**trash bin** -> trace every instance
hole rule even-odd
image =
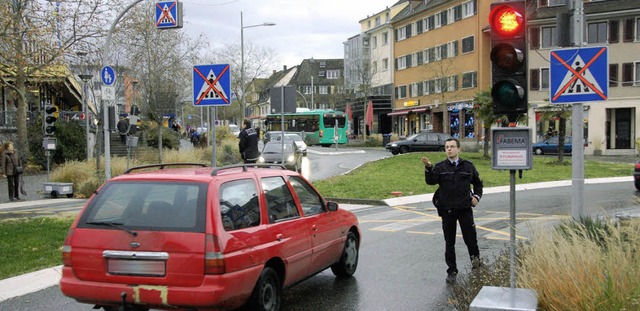
[[[390,143],[391,136],[390,132],[389,134],[384,134],[382,135],[383,139],[382,144],[383,147],[386,147],[387,144]]]

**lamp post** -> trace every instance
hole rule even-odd
[[[244,37],[243,33],[245,28],[250,28],[264,26],[275,26],[276,24],[271,22],[267,22],[259,24],[244,26],[243,21],[243,14],[241,10],[240,14],[241,18],[240,23],[241,21],[241,80],[241,98],[242,120],[246,119],[245,94],[245,90],[244,77],[245,73],[244,66]]]
[[[86,159],[88,163],[90,156],[90,151],[91,153],[89,134],[90,136],[89,125],[89,113],[87,97],[87,90],[86,85],[88,81],[92,79],[93,75],[89,73],[88,68],[83,66],[82,74],[78,75],[83,82],[82,89],[83,87],[83,95],[82,97],[84,109],[83,110],[85,122],[86,147]],[[82,59],[88,54],[84,51],[78,51],[76,54]]]

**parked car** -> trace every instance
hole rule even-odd
[[[640,160],[637,160],[635,164],[635,168],[633,176],[634,176],[634,182],[636,189],[640,191]]]
[[[558,152],[559,136],[555,136],[540,142],[535,143],[532,147],[534,154],[538,155],[549,154],[557,154]],[[563,152],[566,154],[571,154],[572,150],[572,137],[565,137],[564,144]]]
[[[393,155],[397,155],[399,153],[403,153],[425,151],[444,151],[445,141],[451,137],[451,135],[444,133],[430,132],[424,131],[410,136],[404,140],[391,142],[386,145],[386,150],[390,151]]]
[[[258,161],[260,163],[282,164],[288,169],[301,172],[303,152],[293,141],[270,141],[265,143]]]
[[[236,137],[238,137],[241,131],[238,125],[233,124],[229,124],[229,128],[232,134]]]
[[[307,144],[305,143],[304,138],[301,133],[295,132],[284,132],[284,137],[285,141],[291,141],[295,142],[298,148],[303,151],[303,155],[306,156],[307,154]],[[264,142],[275,141],[279,141],[283,136],[281,131],[270,131],[265,134]]]
[[[282,290],[328,268],[338,277],[351,277],[357,269],[361,233],[357,218],[353,213],[339,208],[337,203],[327,201],[301,174],[280,168],[267,168],[252,164],[212,168],[190,163],[173,163],[137,167],[109,180],[90,198],[72,225],[62,247],[63,266],[60,287],[63,294],[82,302],[112,310],[183,309],[233,309],[244,306],[249,310],[278,310],[282,302]]]

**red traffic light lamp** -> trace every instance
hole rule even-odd
[[[519,0],[491,4],[489,19],[491,30],[491,48],[490,57],[492,64],[492,95],[495,115],[506,115],[514,123],[519,114],[526,113],[528,108],[527,94],[526,41],[526,34],[525,1]]]

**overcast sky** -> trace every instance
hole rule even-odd
[[[290,67],[300,64],[304,58],[343,58],[343,43],[349,38],[360,33],[360,20],[384,10],[388,6],[392,6],[398,0],[182,0],[184,12],[184,29],[195,37],[201,33],[205,33],[213,46],[226,43],[240,43],[240,12],[243,12],[243,26],[248,26],[271,22],[276,23],[276,26],[244,28],[244,44],[250,42],[258,46],[270,47],[276,51],[277,69],[281,69],[284,64]]]

